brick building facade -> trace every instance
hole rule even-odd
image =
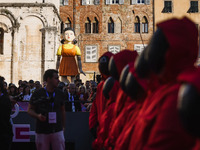
[[[109,51],[116,53],[124,49],[136,50],[140,52],[148,42],[148,41],[153,33],[153,2],[150,0],[61,0],[60,11],[60,16],[63,22],[63,28],[70,26],[75,29],[76,36],[78,41],[77,45],[80,47],[82,54],[81,58],[82,58],[83,69],[87,74],[86,79],[93,79],[93,73],[96,72],[98,73],[98,59],[104,52]]]

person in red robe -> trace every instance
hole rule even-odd
[[[194,23],[185,17],[182,19],[171,19],[158,24],[157,27],[158,28],[147,47],[144,51],[146,60],[150,71],[149,71],[147,75],[151,74],[151,72],[155,73],[158,79],[161,84],[151,95],[147,97],[138,115],[134,126],[134,130],[131,136],[129,147],[130,150],[179,150],[183,149],[185,150],[190,149],[194,146],[195,142],[195,138],[189,135],[183,127],[178,114],[177,105],[178,92],[181,84],[177,81],[177,77],[181,74],[190,70],[194,68],[194,64],[197,58],[198,52],[198,31]],[[139,62],[136,66],[136,71],[139,64]],[[150,76],[146,76],[147,78]]]
[[[107,98],[108,96],[108,101],[106,109],[102,117],[100,124],[100,128],[96,142],[98,149],[104,148],[108,149],[107,144],[106,146],[105,142],[108,137],[110,129],[112,129],[112,125],[114,120],[115,120],[114,113],[115,103],[117,98],[120,91],[122,91],[120,87],[119,89],[119,78],[122,71],[125,66],[130,62],[134,62],[136,58],[138,55],[136,51],[124,50],[123,50],[112,57],[109,63],[109,70],[112,76],[112,78],[107,79],[105,83],[104,84],[104,94]],[[125,98],[127,99],[128,97],[126,96]]]
[[[108,65],[110,58],[114,55],[110,52],[106,52],[100,57],[98,63],[99,61],[99,70],[101,74],[102,78],[102,81],[98,84],[97,88],[96,97],[93,102],[90,113],[89,118],[89,128],[95,138],[96,138],[97,129],[100,121],[101,116],[105,108],[106,99],[105,98],[102,92],[104,83],[106,79],[110,76],[110,74],[108,70]]]
[[[129,73],[127,73],[127,76],[124,82],[124,90],[128,95],[132,98],[131,101],[127,100],[126,104],[125,102],[125,107],[115,121],[115,127],[113,123],[113,130],[111,130],[112,134],[112,138],[113,136],[117,137],[116,140],[114,147],[115,150],[121,150],[128,149],[129,144],[130,140],[130,137],[134,128],[134,125],[136,117],[137,117],[147,95],[151,95],[149,94],[153,91],[149,90],[154,88],[159,85],[156,81],[152,79],[150,82],[148,80],[139,78],[137,74],[136,73],[134,66],[130,66]],[[119,131],[119,127],[121,126],[122,131],[120,133]],[[131,104],[134,105],[134,108],[131,108]],[[123,123],[121,122],[125,119],[123,118],[127,118]],[[119,84],[122,85],[123,84],[123,83]]]

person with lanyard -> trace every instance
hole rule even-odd
[[[13,135],[11,121],[10,123],[10,118],[12,106],[11,100],[10,100],[8,95],[6,94],[6,90],[4,88],[4,77],[0,76],[0,149],[6,150],[10,150],[11,148],[12,139]]]
[[[36,124],[36,144],[37,150],[49,150],[51,144],[52,150],[65,150],[65,144],[64,133],[63,133],[65,126],[65,107],[64,103],[65,97],[64,93],[58,88],[57,87],[60,81],[59,80],[58,71],[51,69],[48,70],[44,72],[43,80],[47,82],[47,86],[38,90],[34,92],[31,98],[28,109],[28,114],[33,117],[37,119]]]

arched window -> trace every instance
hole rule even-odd
[[[93,33],[99,33],[99,28],[98,30],[99,26],[98,28],[99,23],[96,17],[95,16],[93,23]]]
[[[68,16],[67,19],[65,22],[65,28],[70,27],[71,27],[71,22]]]
[[[144,15],[142,22],[142,33],[148,33],[148,21],[146,17]]]
[[[91,33],[91,22],[88,16],[85,22],[85,33]]]
[[[134,22],[135,28],[135,33],[140,33],[140,20],[138,16],[136,16],[135,19],[135,24]]]
[[[122,22],[120,18],[118,18],[115,23],[115,33],[122,33]]]
[[[3,50],[4,40],[4,29],[2,28],[0,28],[0,54],[3,54]]]
[[[108,23],[108,33],[114,33],[114,22],[112,18],[110,16]]]

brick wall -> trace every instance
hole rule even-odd
[[[85,62],[85,45],[96,45],[98,48],[97,58],[103,54],[104,52],[108,51],[108,45],[119,45],[121,50],[126,49],[134,50],[134,44],[148,44],[148,40],[149,40],[153,32],[153,21],[152,2],[148,5],[143,4],[131,5],[129,0],[125,0],[123,5],[116,4],[114,5],[106,5],[104,0],[100,0],[100,5],[81,5],[81,0],[73,0],[69,0],[67,6],[60,6],[60,15],[63,22],[64,22],[69,18],[72,23],[72,27],[75,27],[76,36],[78,40],[78,46],[80,47],[82,54],[83,70],[87,73],[94,72],[98,72],[98,62],[92,63]],[[134,26],[135,16],[139,17],[141,22],[144,16],[148,19],[149,33],[142,33],[141,35],[138,33],[134,33]],[[92,23],[95,16],[98,20],[99,24],[99,33],[91,34],[85,33],[85,22],[88,16]],[[122,33],[108,33],[108,21],[111,16],[114,22],[121,22]],[[133,12],[134,9],[134,14]]]

